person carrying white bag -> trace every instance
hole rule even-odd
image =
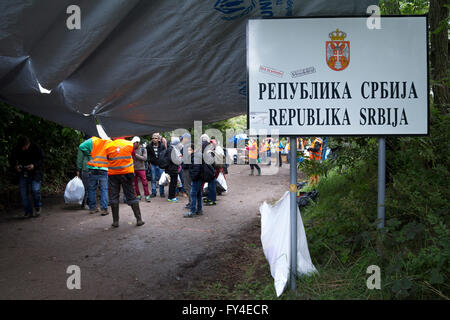
[[[66,204],[77,204],[81,205],[83,201],[85,192],[85,189],[82,180],[77,176],[70,180],[66,186],[64,195],[64,199]]]

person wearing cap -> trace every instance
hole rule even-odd
[[[159,166],[159,156],[162,151],[166,149],[165,145],[162,142],[159,133],[154,133],[152,136],[152,141],[147,145],[146,150],[147,148],[148,161],[151,166],[152,184],[152,192],[150,197],[156,197],[156,186],[160,178],[163,171]],[[161,197],[165,197],[164,186],[160,185],[159,187],[160,195]]]
[[[145,200],[150,203],[150,195],[148,187],[148,182],[146,177],[145,164],[147,160],[147,150],[141,146],[141,141],[139,137],[135,136],[132,140],[133,145],[134,149],[133,154],[134,166],[135,176],[134,178],[135,190],[138,200],[141,200],[141,197],[139,185],[139,179],[140,179],[144,190]]]
[[[135,192],[133,187],[134,175],[134,162],[132,156],[134,148],[133,144],[131,141],[123,139],[116,139],[113,141],[109,141],[106,146],[106,153],[108,161],[108,180],[110,192],[110,200],[113,219],[112,227],[118,228],[119,224],[119,199],[121,186],[126,197],[127,203],[131,207],[137,221],[136,225],[141,226],[145,223],[142,219],[139,205],[139,201],[135,196]]]

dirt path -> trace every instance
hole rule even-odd
[[[285,164],[276,175],[265,175],[271,168],[262,166],[263,176],[248,177],[249,166],[232,166],[227,177],[230,192],[218,197],[217,206],[203,208],[204,215],[190,219],[183,218],[185,197],[178,203],[169,203],[166,198],[153,198],[151,203],[141,202],[141,211],[146,224],[138,229],[130,207],[120,204],[120,228],[111,230],[112,215],[103,217],[99,214],[91,215],[86,211],[67,206],[62,203],[51,207],[44,207],[42,216],[36,219],[21,220],[4,217],[0,222],[0,299],[168,299],[181,297],[180,288],[187,286],[193,274],[208,273],[209,278],[221,277],[213,267],[218,252],[233,250],[232,242],[259,220],[258,209],[263,202],[277,200],[288,190],[289,168]],[[67,290],[66,282],[70,275],[65,272],[70,265],[78,265],[81,270],[81,290]]]

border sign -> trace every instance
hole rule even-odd
[[[317,17],[266,19],[249,19],[247,26],[247,59],[249,92],[248,97],[248,125],[250,130],[279,130],[279,135],[324,136],[353,136],[429,135],[429,106],[427,16],[386,16],[381,18],[381,29],[368,29],[366,22],[368,17]]]

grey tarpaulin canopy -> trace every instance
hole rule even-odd
[[[379,3],[371,0],[157,0],[0,0],[0,99],[25,111],[92,135],[97,134],[95,116],[110,136],[142,134],[179,128],[192,128],[194,119],[207,123],[246,113],[246,22],[247,18],[326,15],[364,15],[369,5]],[[80,29],[69,30],[67,20],[73,20],[73,11],[66,12],[70,4],[80,7]]]

